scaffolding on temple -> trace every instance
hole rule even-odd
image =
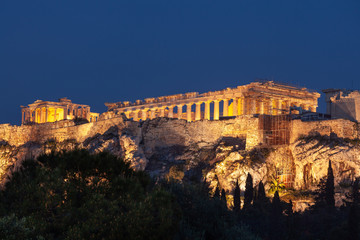
[[[290,144],[291,128],[291,119],[292,119],[290,114],[283,114],[281,115],[259,115],[259,129],[262,133],[263,139],[263,143],[267,146],[271,147],[276,146],[287,146]],[[294,183],[294,166],[291,152],[287,148],[285,155],[288,156],[284,158],[276,165],[276,171],[277,177],[279,182],[284,184],[288,188],[292,188]]]

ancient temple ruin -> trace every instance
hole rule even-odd
[[[277,115],[295,113],[300,109],[315,112],[318,105],[317,101],[321,94],[305,89],[277,83],[270,81],[265,82],[254,82],[247,85],[216,91],[203,93],[193,92],[153,98],[147,98],[143,100],[137,100],[133,103],[128,101],[112,103],[105,103],[109,110],[101,116],[106,119],[122,114],[135,121],[143,121],[147,119],[153,119],[157,117],[163,117],[184,119],[190,122],[204,119],[211,120],[218,120],[221,118],[233,117],[241,115],[252,115],[257,114],[264,115]]]
[[[54,122],[67,119],[70,120],[78,118],[85,119],[91,122],[97,121],[99,114],[97,113],[90,112],[90,108],[88,105],[80,104],[74,104],[70,99],[64,98],[60,98],[59,102],[55,102],[38,100],[33,103],[26,106],[21,106],[22,112],[22,124]]]
[[[360,95],[359,91],[355,90],[335,89],[326,89],[322,91],[326,94],[326,112],[331,115],[331,118],[341,118],[350,120],[360,122]]]

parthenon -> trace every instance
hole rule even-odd
[[[66,119],[72,119],[79,118],[86,119],[90,122],[97,121],[99,114],[90,112],[90,108],[88,105],[80,104],[74,104],[70,99],[64,98],[60,98],[59,102],[55,102],[38,100],[33,103],[26,106],[21,106],[22,110],[22,124],[54,122]]]
[[[204,119],[209,120],[218,120],[222,118],[244,115],[258,114],[275,115],[294,113],[299,109],[315,112],[318,105],[317,101],[321,94],[309,90],[305,88],[300,88],[278,83],[271,81],[265,81],[263,82],[253,82],[247,85],[199,94],[198,92],[193,92],[153,98],[147,98],[143,100],[137,100],[133,103],[128,101],[112,103],[104,103],[108,108],[107,112],[102,114],[102,117],[106,119],[122,114],[135,121],[144,121],[147,119],[153,119],[157,117],[163,117],[184,119],[190,122]]]

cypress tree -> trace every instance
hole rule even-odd
[[[223,201],[226,207],[227,205],[226,194],[224,189],[222,189],[221,194],[221,201]]]
[[[313,210],[325,207],[334,207],[335,205],[334,192],[334,179],[333,172],[331,164],[331,161],[329,161],[328,173],[326,179],[325,177],[320,179],[320,183],[318,185],[318,189],[316,190],[316,194],[315,201],[316,199],[315,205],[311,206]]]
[[[215,190],[214,197],[215,198],[220,199],[220,193],[219,186],[218,184]]]
[[[265,202],[266,200],[266,196],[264,186],[262,182],[262,181],[259,182],[258,191],[257,198],[259,202]]]
[[[356,204],[352,204],[349,210],[348,220],[348,233],[349,237],[348,239],[358,240],[359,238],[359,228],[358,223],[359,225],[358,207]]]
[[[358,227],[359,219],[359,213],[358,215],[360,199],[359,188],[359,178],[356,178],[356,179],[352,186],[352,190],[350,194],[346,196],[351,200],[350,204],[350,209],[348,217],[348,231],[349,239],[359,239],[359,225]]]
[[[278,191],[277,190],[274,194],[274,196],[272,202],[273,215],[281,215],[282,210],[281,208],[281,204]]]
[[[331,165],[331,161],[329,161],[328,173],[325,188],[325,199],[326,205],[330,207],[334,207],[335,206],[334,189],[334,179],[333,170]]]
[[[250,207],[252,203],[254,194],[253,184],[253,180],[251,175],[252,174],[248,173],[246,181],[245,191],[244,196],[244,207],[242,208],[246,209]]]
[[[233,195],[234,199],[233,201],[234,205],[233,210],[237,212],[241,211],[240,210],[240,188],[238,182],[238,180],[237,180],[234,192],[234,197]]]
[[[282,238],[283,232],[280,230],[282,229],[281,224],[281,217],[282,211],[281,204],[278,191],[276,191],[273,198],[271,206],[271,210],[269,235],[271,240],[283,239]]]
[[[345,202],[350,205],[353,204],[359,205],[360,203],[360,196],[359,187],[360,179],[358,178],[356,178],[352,185],[352,188],[350,193],[346,194],[347,201]]]

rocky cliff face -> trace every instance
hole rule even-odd
[[[313,188],[321,178],[325,176],[327,172],[328,161],[332,160],[337,186],[347,186],[356,176],[360,176],[360,151],[356,124],[346,121],[342,128],[338,126],[338,122],[334,121],[311,123],[307,125],[303,122],[293,121],[292,142],[285,146],[265,146],[262,142],[263,135],[258,126],[258,118],[247,116],[219,121],[200,121],[189,123],[183,120],[160,118],[139,123],[120,118],[116,118],[77,126],[70,124],[64,127],[55,127],[51,124],[17,127],[7,125],[0,126],[0,175],[2,183],[11,172],[21,166],[21,161],[27,157],[35,157],[44,152],[55,150],[79,148],[85,148],[92,152],[109,151],[129,162],[133,168],[148,171],[153,177],[172,177],[182,181],[206,179],[214,189],[218,185],[228,193],[232,193],[236,180],[240,182],[240,187],[244,190],[247,173],[251,173],[254,179],[254,185],[258,184],[260,180],[266,183],[271,181],[284,168],[291,170],[294,188],[299,189]],[[299,138],[300,128],[304,128],[305,136]]]

